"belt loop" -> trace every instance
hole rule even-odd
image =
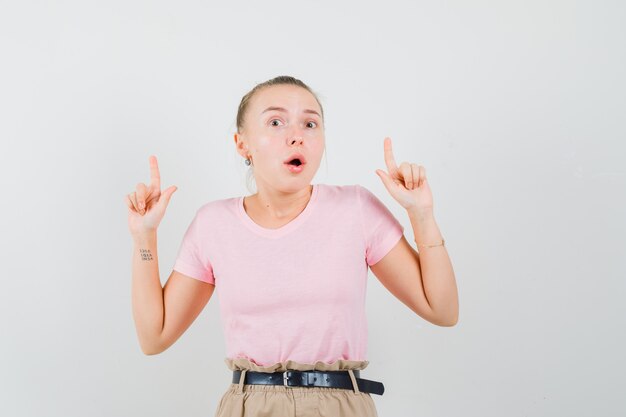
[[[241,369],[240,379],[237,390],[238,393],[241,394],[243,393],[243,387],[246,376],[247,369],[243,369],[242,371]]]
[[[355,393],[359,394],[360,392],[358,385],[358,384],[354,375],[354,373],[352,369],[349,369],[348,372],[352,382],[354,390]]]

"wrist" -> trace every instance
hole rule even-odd
[[[139,232],[135,233],[132,236],[134,243],[140,245],[145,245],[156,241],[157,237],[157,229],[150,229]]]
[[[414,219],[422,222],[427,221],[434,220],[434,213],[432,207],[426,208],[412,208],[407,210],[408,215],[410,219]]]

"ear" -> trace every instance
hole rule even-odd
[[[233,137],[233,138],[235,142],[237,151],[242,157],[246,157],[247,153],[247,147],[246,145],[241,138],[241,136],[237,133],[235,133]]]

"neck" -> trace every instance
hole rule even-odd
[[[312,194],[313,186],[308,184],[308,186],[294,193],[287,193],[274,189],[265,188],[261,189],[255,194],[251,198],[261,211],[272,218],[279,219],[288,218],[296,214],[301,212],[308,203]]]

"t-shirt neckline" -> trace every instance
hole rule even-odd
[[[284,236],[297,228],[310,216],[316,205],[319,188],[319,184],[311,184],[313,185],[311,196],[306,206],[302,212],[288,223],[276,229],[271,229],[263,227],[258,224],[251,219],[245,210],[244,205],[244,196],[239,197],[237,200],[238,207],[237,212],[241,220],[247,228],[264,237],[271,238],[276,238]]]

